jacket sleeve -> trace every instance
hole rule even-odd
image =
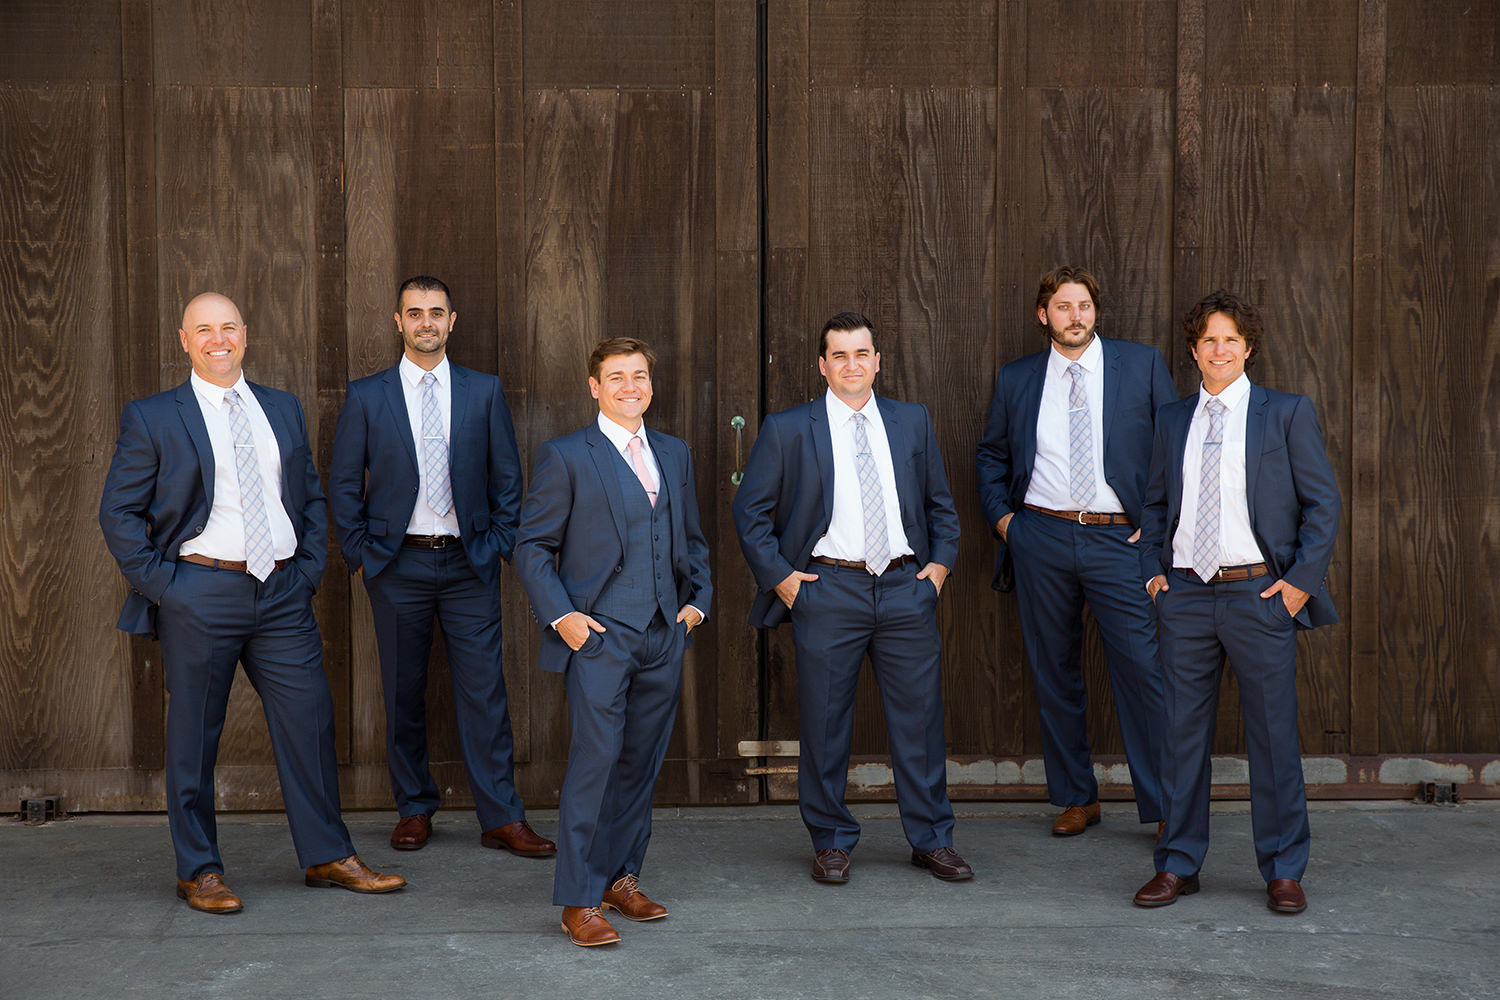
[[[774,415],[763,421],[732,504],[732,514],[743,553],[760,591],[771,591],[796,569],[781,554],[774,526],[774,518],[782,490],[784,460],[778,425]]]
[[[362,398],[350,387],[337,422],[331,460],[329,495],[337,539],[345,563],[352,574],[363,566],[362,551],[367,539],[367,517],[365,511],[365,497],[368,436],[368,421]]]
[[[927,481],[924,485],[924,501],[930,550],[929,559],[951,570],[956,565],[960,532],[959,520],[946,475],[942,454],[936,438],[934,425],[929,411],[923,405],[922,410],[925,426],[925,463]]]
[[[1293,483],[1302,517],[1292,564],[1285,572],[1284,579],[1304,592],[1316,593],[1321,589],[1334,550],[1341,507],[1341,500],[1334,472],[1327,456],[1323,433],[1311,400],[1305,397],[1298,397],[1287,431],[1288,455],[1293,473]]]
[[[1170,544],[1166,536],[1168,531],[1167,466],[1167,430],[1157,414],[1152,452],[1143,506],[1139,551],[1143,583],[1165,572],[1162,562],[1163,546]]]
[[[122,412],[120,433],[106,478],[101,500],[99,518],[106,545],[130,586],[153,603],[157,603],[173,577],[176,564],[165,560],[153,541],[149,514],[160,469],[160,457],[137,402],[130,402]]]
[[[297,566],[317,590],[325,567],[328,550],[328,504],[322,489],[320,476],[313,458],[303,410],[296,396],[288,393],[300,441],[306,446],[302,450],[304,460],[302,469],[283,470],[289,482],[293,475],[301,475],[304,485],[304,503],[300,512],[299,543],[293,558]]]
[[[1004,369],[998,374],[984,433],[977,448],[975,460],[979,500],[990,532],[998,539],[999,535],[994,526],[1005,516],[1012,512],[1010,489],[1011,470],[1014,457],[1011,453]]]
[[[681,492],[685,501],[683,521],[686,538],[690,571],[689,596],[685,603],[697,608],[706,618],[709,613],[712,596],[711,572],[708,543],[701,529],[699,511],[696,494],[694,469],[690,450],[684,443],[685,483]]]
[[[494,385],[494,397],[489,405],[488,453],[488,502],[490,510],[490,530],[497,542],[497,550],[501,559],[510,560],[513,556],[523,495],[523,480],[521,463],[511,414],[504,396],[502,384],[497,380]]]
[[[573,491],[570,474],[562,455],[551,441],[538,448],[530,491],[522,507],[514,551],[513,565],[527,593],[534,614],[544,630],[552,622],[576,610],[558,573],[557,563],[568,528],[573,506]]]

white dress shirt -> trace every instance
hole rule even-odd
[[[1024,502],[1053,510],[1077,510],[1079,505],[1072,499],[1070,485],[1071,458],[1069,398],[1073,380],[1067,369],[1073,362],[1053,346],[1049,352],[1038,416],[1033,469]],[[1123,504],[1104,478],[1103,461],[1104,426],[1103,421],[1104,380],[1102,344],[1096,335],[1077,361],[1083,369],[1091,431],[1095,498],[1087,509],[1092,512],[1123,513]]]
[[[460,535],[455,503],[445,515],[439,515],[434,511],[428,499],[428,485],[424,459],[421,380],[428,373],[404,355],[397,365],[416,451],[419,481],[417,500],[405,533],[415,535]],[[451,369],[448,359],[444,357],[431,372],[435,377],[434,394],[437,402],[444,438],[451,444],[451,400],[452,396]],[[449,465],[451,470],[451,450]]]
[[[245,529],[233,435],[223,397],[232,389],[237,392],[251,431],[262,479],[262,494],[272,539],[273,559],[289,559],[296,552],[297,542],[294,527],[282,501],[282,477],[280,448],[268,419],[242,374],[234,386],[226,388],[210,383],[195,372],[189,376],[208,432],[214,460],[214,491],[212,507],[204,531],[181,545],[180,555],[195,554],[227,561],[246,561]]]
[[[892,560],[913,554],[902,524],[890,446],[876,399],[872,392],[861,410],[853,410],[830,389],[825,396],[833,456],[834,490],[831,518],[828,531],[813,548],[812,555],[851,561],[864,561],[866,552],[863,506],[855,455],[854,415],[858,412],[866,416],[866,434],[880,484]]]
[[[1253,535],[1249,519],[1246,476],[1246,427],[1251,383],[1244,373],[1216,396],[1228,409],[1224,415],[1223,442],[1220,452],[1220,567],[1238,566],[1266,561]],[[1203,444],[1211,421],[1206,409],[1208,401],[1215,398],[1200,386],[1199,401],[1192,418],[1183,455],[1183,491],[1178,527],[1173,539],[1173,567],[1192,568],[1201,478]]]

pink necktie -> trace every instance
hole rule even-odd
[[[650,472],[644,460],[642,440],[638,437],[632,437],[628,443],[628,447],[634,471],[646,492],[653,509],[657,500],[657,492]]]

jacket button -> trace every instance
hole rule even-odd
[[[622,571],[622,566],[618,565],[614,568],[614,572],[618,573]]]
[[[414,494],[418,494],[418,487],[414,486],[411,492]]]

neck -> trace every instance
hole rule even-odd
[[[873,394],[872,390],[868,390],[856,397],[849,396],[834,389],[834,394],[838,398],[850,408],[857,412],[862,410]]]
[[[642,418],[638,417],[634,418],[633,422],[623,419],[619,419],[602,411],[601,414],[607,419],[625,429],[632,434],[636,434],[640,429],[642,425]]]
[[[445,351],[430,353],[415,353],[409,350],[404,352],[405,357],[424,371],[431,372],[442,362],[445,356]]]

